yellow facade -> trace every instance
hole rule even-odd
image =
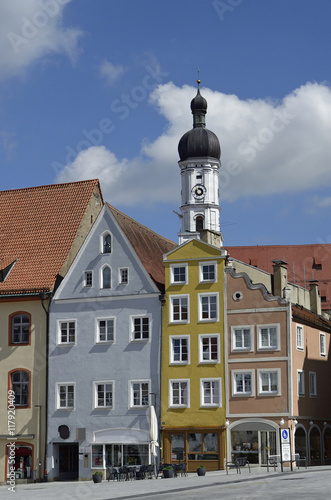
[[[195,461],[204,461],[209,469],[223,468],[225,412],[225,370],[223,341],[224,337],[224,278],[225,252],[199,240],[191,240],[168,254],[164,257],[165,271],[165,301],[163,307],[162,358],[161,379],[161,426],[163,433],[163,457],[166,462],[183,460],[187,462],[189,470],[194,470]],[[182,298],[187,305],[187,316],[181,317],[177,305]],[[174,442],[177,438],[184,444],[184,451],[176,454]],[[211,274],[205,279],[203,273],[210,270]],[[210,438],[215,444],[206,445]],[[183,354],[183,350],[187,349],[187,355]],[[218,448],[215,454],[216,439]],[[212,450],[210,454],[208,448]]]
[[[35,470],[37,480],[44,475],[45,436],[46,432],[46,379],[47,359],[46,354],[47,322],[46,313],[38,296],[30,300],[4,299],[0,302],[0,325],[2,342],[1,357],[1,372],[3,376],[3,383],[0,389],[0,398],[2,405],[0,424],[0,469],[1,473],[0,482],[5,482],[12,463],[15,468],[15,480],[32,477]],[[17,370],[22,370],[29,374],[29,390],[28,403],[23,406],[16,406],[11,397],[11,373]],[[9,319],[11,315],[22,313],[27,314],[31,317],[29,343],[23,344],[11,345],[11,328]],[[10,443],[16,443],[9,448]]]

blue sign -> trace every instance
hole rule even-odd
[[[282,430],[282,438],[285,440],[289,439],[288,438],[288,431],[286,430]]]

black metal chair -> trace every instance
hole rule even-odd
[[[152,464],[150,464],[146,466],[146,476],[148,479],[152,479],[154,475],[156,478],[155,466]]]
[[[108,483],[112,478],[113,482],[115,479],[118,480],[119,480],[118,470],[117,469],[112,467],[108,467],[107,469],[108,479]]]
[[[236,469],[237,473],[241,474],[241,467],[248,465],[249,471],[251,473],[250,464],[247,457],[238,457],[232,462],[227,462],[226,465],[226,473],[228,474],[229,469],[234,468]]]
[[[136,471],[136,479],[140,480],[145,479],[146,475],[146,467],[145,465],[141,465],[138,471]]]

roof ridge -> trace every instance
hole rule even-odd
[[[111,210],[117,212],[124,217],[129,220],[136,224],[137,224],[152,234],[153,234],[159,238],[162,238],[163,240],[168,242],[174,244],[174,242],[154,231],[148,227],[141,223],[137,221],[131,217],[126,214],[125,214],[116,208],[111,205],[107,202],[106,203]]]
[[[43,185],[39,186],[35,186],[22,188],[17,188],[5,190],[0,190],[0,194],[6,193],[10,193],[20,191],[28,191],[42,189],[53,188],[57,188],[65,186],[83,184],[94,184],[99,183],[99,179],[95,178],[97,179],[91,179],[78,181],[74,181],[62,183],[56,183]]]

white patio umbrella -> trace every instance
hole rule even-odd
[[[159,446],[158,441],[158,424],[155,409],[153,405],[152,404],[149,408],[149,415],[150,423],[149,434],[151,445],[151,452],[154,457],[158,456],[155,448]]]

